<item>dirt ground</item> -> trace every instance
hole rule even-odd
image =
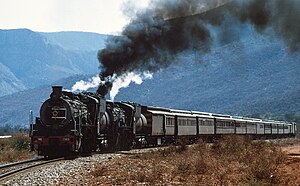
[[[284,172],[292,178],[295,178],[298,185],[300,185],[300,144],[296,144],[298,145],[286,146],[288,147],[282,147],[282,151],[283,151],[288,154],[288,158],[289,158],[286,164],[285,163],[285,167],[282,168],[283,172]]]
[[[298,144],[296,145],[289,146],[283,147],[282,146],[282,150],[291,156],[297,157],[300,158],[300,144]]]

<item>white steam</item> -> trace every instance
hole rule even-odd
[[[75,83],[72,87],[72,92],[77,91],[86,91],[91,88],[95,88],[99,86],[100,84],[101,83],[102,83],[99,77],[100,76],[95,76],[93,77],[87,81],[85,81],[81,80]]]
[[[118,93],[121,88],[127,88],[132,82],[139,85],[144,81],[142,80],[151,79],[152,79],[152,73],[148,72],[138,73],[134,72],[130,72],[119,76],[113,75],[112,80],[113,85],[110,92],[110,97],[112,101]],[[99,76],[95,76],[93,77],[87,81],[85,81],[81,80],[75,83],[72,87],[72,92],[81,91],[86,91],[91,88],[95,88],[99,86],[100,84],[104,84],[105,82],[100,80]]]
[[[111,100],[114,100],[115,97],[118,93],[121,88],[127,88],[130,84],[132,82],[139,85],[144,81],[142,80],[148,79],[152,79],[152,73],[148,72],[138,73],[132,72],[128,72],[130,73],[127,73],[117,77],[113,77],[113,85],[110,92],[110,96]]]

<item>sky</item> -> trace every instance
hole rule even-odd
[[[0,0],[0,29],[28,28],[34,31],[48,32],[65,31],[82,31],[99,33],[104,34],[116,34],[120,33],[122,29],[130,20],[126,14],[123,14],[124,7],[124,3],[128,4],[128,0]],[[147,6],[148,0],[129,0],[138,10]]]

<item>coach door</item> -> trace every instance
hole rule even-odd
[[[175,127],[175,117],[173,116],[166,116],[166,122],[165,126],[166,130],[166,134],[164,135],[172,135],[172,136],[174,135]]]
[[[152,115],[152,135],[164,135],[164,125],[163,127],[164,121],[164,115]]]

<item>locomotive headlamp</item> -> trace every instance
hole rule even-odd
[[[42,142],[43,139],[41,138],[35,138],[35,140],[33,141],[38,142],[36,141],[41,142]]]
[[[70,141],[70,138],[63,138],[63,141]]]
[[[58,111],[57,110],[53,110],[52,113],[53,117],[57,117],[58,115]]]

